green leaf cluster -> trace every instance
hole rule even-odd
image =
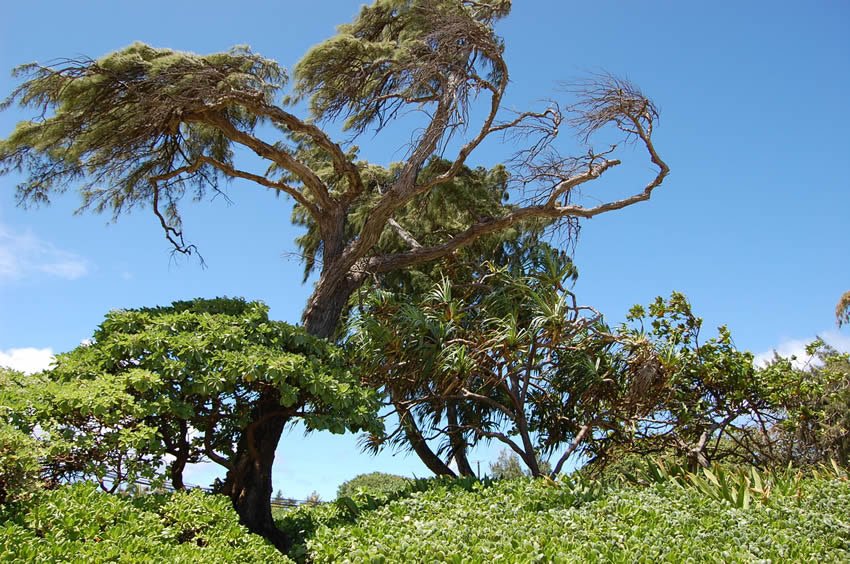
[[[28,499],[42,487],[41,463],[47,452],[47,445],[41,440],[34,436],[35,429],[27,411],[28,391],[44,383],[39,376],[26,375],[11,369],[0,367],[0,505]]]
[[[220,170],[205,162],[178,179],[173,171],[191,164],[204,154],[226,164],[232,162],[231,142],[218,130],[191,117],[215,109],[228,121],[251,131],[260,120],[235,101],[239,98],[270,101],[286,81],[286,74],[276,63],[251,52],[247,47],[238,47],[226,52],[204,56],[136,43],[97,60],[67,60],[52,68],[33,63],[19,67],[14,74],[27,78],[2,105],[1,109],[16,103],[36,110],[39,118],[20,122],[9,137],[0,143],[0,173],[28,170],[29,178],[18,185],[18,199],[23,203],[48,203],[51,195],[82,184],[83,206],[117,215],[150,201],[172,228],[179,231],[180,219],[176,204],[189,188],[198,199],[209,189],[217,190]],[[150,179],[164,175],[171,179],[158,187]]]
[[[199,562],[292,562],[271,545],[241,526],[228,498],[205,494],[199,491],[132,497],[105,494],[89,483],[79,483],[44,492],[27,501],[4,508],[0,514],[0,561],[45,563],[52,562],[169,562],[189,564]]]
[[[608,417],[610,400],[620,395],[619,367],[612,365],[609,353],[610,344],[599,316],[576,305],[575,296],[568,289],[578,272],[567,256],[540,242],[533,233],[503,245],[504,254],[482,264],[461,263],[428,285],[415,301],[400,292],[378,291],[369,296],[353,324],[349,343],[374,385],[382,387],[396,408],[407,404],[419,427],[442,439],[439,451],[457,454],[459,441],[469,445],[481,440],[499,440],[521,456],[533,474],[541,475],[537,453],[550,454],[579,436],[591,436],[582,426],[595,426]],[[397,433],[399,442],[408,439]],[[460,430],[452,436],[452,427]]]
[[[261,393],[273,391],[284,420],[301,418],[309,429],[322,429],[340,433],[347,429],[381,431],[376,420],[376,393],[360,385],[356,374],[348,368],[342,351],[325,341],[309,336],[303,329],[269,319],[266,305],[233,298],[175,302],[171,306],[110,311],[90,342],[57,357],[55,367],[46,375],[44,384],[27,390],[26,409],[18,409],[32,425],[38,424],[52,451],[48,458],[60,478],[92,476],[102,480],[108,472],[119,474],[118,480],[160,476],[162,455],[170,454],[183,464],[210,458],[218,462],[232,460]]]
[[[377,497],[392,495],[405,490],[409,487],[410,479],[402,476],[380,472],[373,472],[366,474],[362,474],[344,482],[338,487],[337,494],[337,498],[346,497],[353,497],[359,494],[368,494]]]

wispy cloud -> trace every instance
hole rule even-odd
[[[45,275],[70,280],[74,280],[84,276],[89,272],[90,266],[88,261],[80,255],[59,248],[47,241],[42,240],[30,231],[20,233],[14,231],[5,225],[0,224],[0,281],[17,280],[40,275]]]
[[[28,347],[26,348],[15,348],[4,350],[0,350],[0,366],[14,369],[26,373],[34,373],[48,368],[53,361],[54,355],[51,348],[38,348]]]
[[[774,353],[786,358],[795,357],[794,365],[800,368],[811,362],[812,357],[806,353],[806,346],[816,339],[814,337],[799,339],[788,339],[781,342],[772,350],[759,353],[755,355],[754,362],[756,366],[763,366],[774,358]],[[850,351],[850,335],[845,334],[834,330],[828,330],[823,332],[819,335],[825,342],[840,351],[845,352]]]

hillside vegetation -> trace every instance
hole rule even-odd
[[[577,477],[558,482],[525,479],[460,485],[444,481],[384,504],[375,498],[360,498],[360,507],[372,504],[374,510],[352,511],[358,500],[345,499],[322,507],[298,509],[279,521],[282,525],[298,523],[306,535],[306,551],[292,556],[322,562],[676,562],[689,560],[703,562],[846,562],[850,557],[850,483],[840,477],[819,475],[804,478],[790,473],[768,478],[744,471],[730,474],[656,475],[649,483],[609,485]]]
[[[104,493],[91,483],[78,483],[43,492],[26,501],[3,507],[0,511],[0,562],[41,563],[68,562],[102,563],[109,562],[135,563],[164,562],[176,564],[261,562],[265,563],[292,562],[267,542],[241,526],[228,498],[220,495],[209,495],[198,491],[159,495],[123,496]]]

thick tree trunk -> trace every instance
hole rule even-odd
[[[453,402],[448,402],[446,409],[446,415],[448,422],[449,439],[451,444],[452,454],[458,469],[458,473],[462,476],[476,476],[470,464],[466,455],[468,446],[459,427],[459,423],[456,404]]]
[[[280,404],[277,393],[265,393],[260,398],[253,414],[252,421],[243,435],[238,446],[232,469],[227,474],[224,491],[229,496],[240,518],[240,522],[252,532],[262,536],[285,554],[291,546],[292,540],[276,527],[271,513],[272,479],[272,469],[276,449],[284,427],[290,416]]]
[[[242,524],[252,532],[262,536],[284,553],[290,549],[293,541],[275,526],[271,511],[272,483],[272,469],[276,450],[284,427],[292,413],[281,405],[277,392],[268,392],[260,396],[251,421],[241,439],[231,468],[228,472],[223,490],[230,497]],[[331,286],[321,280],[309,301],[303,317],[305,330],[316,337],[329,338],[333,336],[349,297],[363,280],[348,276]]]
[[[319,338],[332,339],[335,333],[343,312],[346,308],[350,296],[362,283],[365,275],[355,275],[351,274],[341,277],[326,276],[324,272],[308,302],[302,317],[305,330],[310,334]]]
[[[184,490],[185,486],[183,480],[183,473],[187,460],[186,456],[178,456],[170,467],[170,475],[172,487],[176,491]]]
[[[175,491],[184,490],[183,473],[189,457],[188,424],[186,420],[180,419],[178,423],[180,433],[178,437],[178,448],[172,454],[176,457],[170,467],[170,476],[173,487]]]

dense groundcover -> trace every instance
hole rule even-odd
[[[734,490],[721,500],[718,487],[705,489],[666,479],[647,485],[603,486],[590,480],[536,481],[523,479],[483,484],[470,480],[419,480],[406,491],[393,494],[394,500],[361,494],[332,503],[280,512],[277,523],[290,534],[300,538],[292,554],[295,560],[321,562],[774,562],[850,562],[850,483],[844,477],[809,477],[774,487],[763,496],[753,494],[745,504],[736,503]],[[227,498],[197,492],[129,497],[103,494],[90,484],[78,484],[40,493],[26,502],[6,506],[0,513],[0,562],[291,562],[270,545],[240,526]]]
[[[3,508],[0,514],[0,561],[30,563],[75,562],[97,563],[104,562],[160,562],[193,564],[199,562],[291,562],[262,538],[251,534],[241,526],[228,498],[204,494],[198,491],[165,495],[149,495],[130,497],[104,494],[91,484],[76,484],[41,493],[24,503]]]
[[[836,479],[806,479],[789,492],[771,494],[767,500],[755,500],[745,509],[710,497],[698,489],[670,482],[641,487],[625,486],[604,491],[522,480],[497,483],[490,487],[475,486],[469,491],[441,486],[400,499],[369,512],[363,512],[354,523],[319,527],[307,543],[310,556],[317,562],[541,562],[749,562],[753,561],[796,562],[805,561],[850,562],[850,483]]]

